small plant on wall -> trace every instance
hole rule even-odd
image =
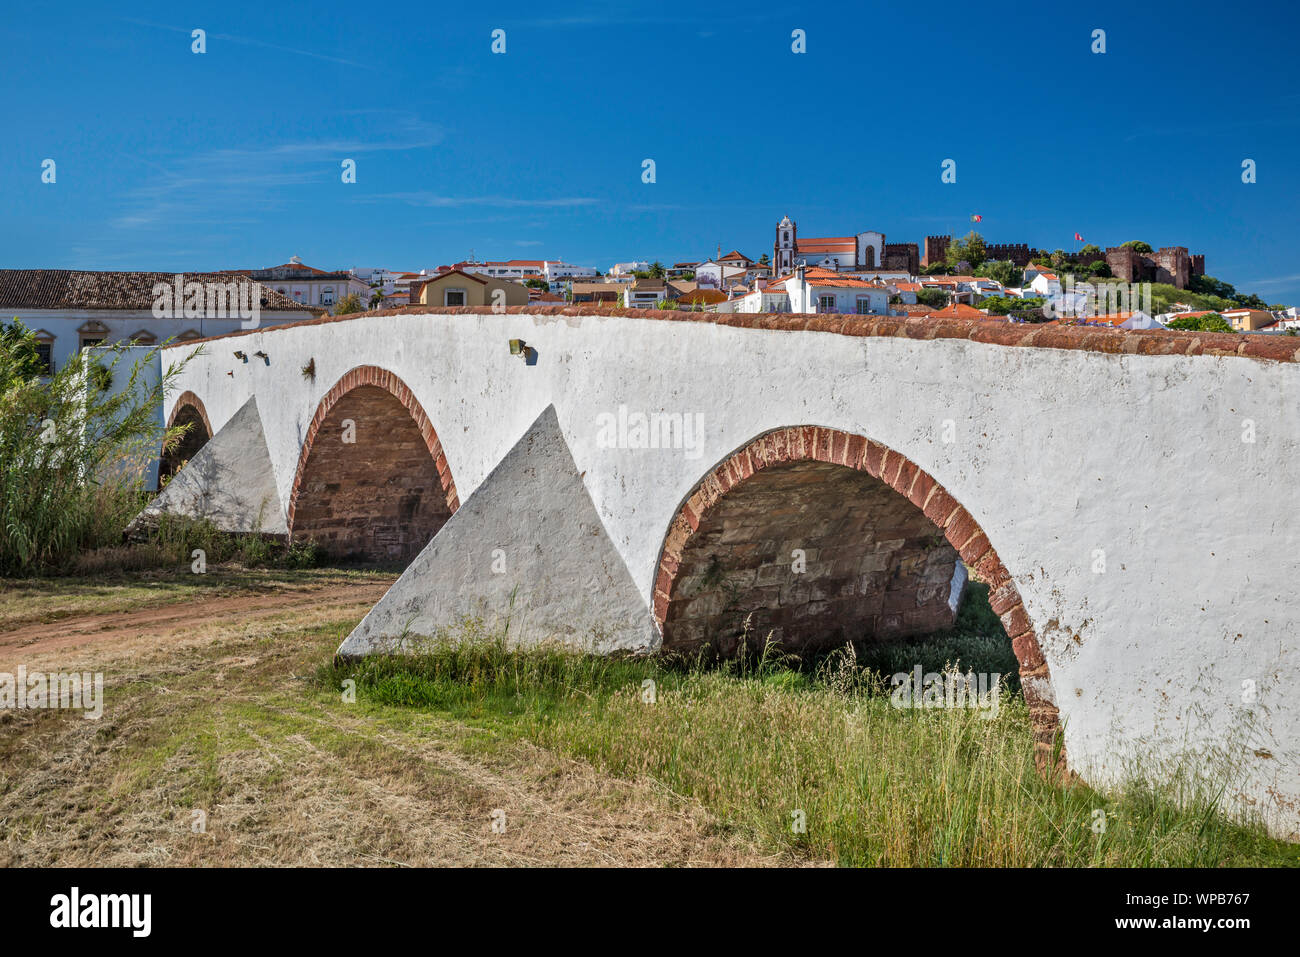
[[[301,368],[301,373],[304,378],[314,382],[316,375],[316,368],[314,358],[313,356],[306,365]]]

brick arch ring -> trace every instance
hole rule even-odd
[[[179,395],[168,418],[167,428],[173,427],[182,409],[187,406],[193,408],[200,418],[210,439],[214,434],[209,417],[203,402],[194,392],[187,390]]]
[[[918,507],[990,589],[990,604],[1010,637],[1019,668],[1023,692],[1031,715],[1036,765],[1042,770],[1065,767],[1065,753],[1060,738],[1059,712],[1051,697],[1049,672],[1036,635],[1015,584],[984,531],[966,509],[930,475],[900,453],[862,436],[822,427],[800,426],[776,429],[758,437],[722,462],[700,481],[685,500],[670,525],[661,552],[653,594],[653,614],[662,634],[685,547],[704,519],[721,501],[727,492],[760,471],[779,464],[811,461],[835,464],[862,471],[887,484]]]
[[[376,366],[358,366],[344,374],[322,398],[305,435],[291,490],[287,512],[287,525],[292,535],[297,504],[306,468],[316,436],[333,407],[345,396],[357,388],[371,386],[383,389],[392,395],[408,412],[417,426],[435,465],[450,513],[454,514],[459,505],[458,494],[439,439],[428,416],[410,389],[396,374]]]

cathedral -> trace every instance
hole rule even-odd
[[[834,270],[851,272],[875,270],[905,272],[914,276],[919,270],[919,246],[914,243],[886,244],[884,233],[868,231],[845,237],[798,238],[797,225],[786,215],[777,225],[772,259],[774,274],[787,274],[800,264]]]

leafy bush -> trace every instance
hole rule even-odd
[[[172,367],[151,388],[144,383],[144,370],[153,362],[158,350],[127,367],[125,345],[102,350],[99,359],[79,352],[46,380],[33,372],[34,337],[24,330],[0,340],[0,575],[21,574],[57,566],[81,550],[120,541],[123,527],[145,502],[143,477],[160,446],[178,440],[184,427],[166,430],[156,421],[164,390],[181,367]],[[123,385],[116,393],[102,388],[115,380]]]
[[[916,294],[917,302],[923,304],[935,309],[941,309],[948,305],[950,297],[948,293],[941,289],[925,288],[917,290]]]
[[[1172,320],[1166,324],[1167,328],[1182,330],[1190,330],[1214,332],[1233,332],[1237,331],[1222,316],[1215,313],[1208,313],[1203,315],[1193,316]]]

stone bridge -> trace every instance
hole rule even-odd
[[[402,578],[341,646],[344,656],[398,648],[405,638],[453,627],[467,615],[511,618],[511,634],[524,642],[557,637],[600,650],[733,649],[772,634],[793,650],[928,632],[951,622],[969,573],[986,584],[1017,655],[1041,761],[1061,742],[1071,769],[1103,787],[1136,765],[1156,777],[1187,761],[1224,779],[1231,799],[1263,814],[1277,833],[1300,832],[1300,648],[1300,524],[1293,498],[1300,482],[1300,341],[1273,337],[865,317],[716,315],[582,307],[487,309],[410,308],[273,327],[209,340],[183,370],[165,411],[169,421],[195,423],[182,470],[149,510],[207,514],[225,528],[313,539],[332,556],[409,562]],[[165,350],[172,362],[194,345]]]

